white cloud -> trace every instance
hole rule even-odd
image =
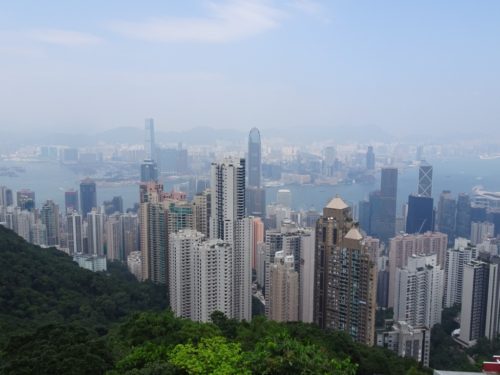
[[[29,32],[29,36],[33,39],[40,42],[51,44],[61,45],[66,46],[72,46],[93,45],[102,43],[104,41],[101,38],[91,34],[81,32],[57,29],[40,29],[38,30],[33,30]]]
[[[291,4],[293,7],[301,11],[311,15],[317,15],[323,12],[323,6],[319,3],[315,1],[311,0],[294,0]]]
[[[125,36],[145,40],[159,42],[195,42],[218,43],[229,42],[246,38],[259,34],[279,26],[281,19],[286,15],[282,11],[262,1],[254,0],[235,0],[222,3],[208,2],[209,16],[194,18],[154,18],[139,22],[115,22],[111,24],[111,29]]]
[[[331,21],[330,17],[324,6],[320,2],[312,0],[292,0],[290,4],[291,6],[300,12],[307,14],[307,15],[315,17],[325,23],[330,23]]]

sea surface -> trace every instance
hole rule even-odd
[[[59,163],[47,162],[28,162],[0,161],[0,167],[20,167],[26,171],[13,176],[0,176],[0,185],[5,185],[15,191],[27,188],[35,191],[37,208],[41,206],[42,202],[48,199],[54,200],[60,207],[64,207],[64,191],[71,189],[78,189],[80,180],[85,177],[77,174],[71,169]],[[441,190],[450,190],[456,195],[461,192],[470,193],[474,186],[481,185],[487,190],[500,191],[500,159],[487,159],[472,158],[470,159],[455,159],[427,160],[433,167],[433,194],[436,206]],[[379,188],[380,182],[378,179],[374,184],[328,185],[288,185],[277,187],[270,187],[266,189],[266,198],[268,203],[276,201],[276,191],[285,188],[292,191],[292,205],[295,210],[321,209],[329,200],[337,194],[352,205],[363,199],[367,198],[370,192]],[[132,183],[116,186],[97,186],[97,199],[99,204],[118,195],[122,196],[125,208],[131,207],[138,201],[139,189],[137,184]],[[398,186],[398,216],[401,207],[407,200],[409,194],[416,192],[418,181],[418,167],[409,167],[399,171]],[[165,190],[169,190],[173,187],[171,183],[165,182]]]

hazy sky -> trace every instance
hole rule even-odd
[[[482,130],[500,128],[500,0],[439,0],[390,1],[376,0],[312,1],[307,0],[175,1],[135,1],[111,0],[60,1],[2,1],[0,8],[0,128],[65,130],[73,132],[101,130],[121,126],[142,126],[144,117],[155,117],[158,129],[180,129],[201,126],[242,129],[259,128],[367,126],[374,125],[396,133],[430,132],[436,129]]]

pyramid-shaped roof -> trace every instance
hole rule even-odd
[[[326,208],[334,209],[343,210],[349,207],[338,195],[330,201],[327,205]]]
[[[352,227],[345,236],[344,239],[361,240],[363,239],[363,236],[357,227]]]

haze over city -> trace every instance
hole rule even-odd
[[[362,133],[375,129],[372,135],[376,137],[380,130],[396,139],[424,134],[468,137],[490,135],[500,119],[500,110],[497,104],[500,84],[500,49],[499,3],[495,1],[421,1],[417,2],[327,1],[298,0],[280,1],[265,0],[201,1],[183,2],[148,1],[139,5],[130,1],[90,1],[78,4],[30,1],[6,2],[1,6],[0,65],[1,135],[26,131],[92,134],[118,127],[139,127],[144,117],[155,117],[159,132],[202,127],[244,130],[256,126],[274,135],[291,128],[297,139],[313,127],[319,135],[350,126]]]

